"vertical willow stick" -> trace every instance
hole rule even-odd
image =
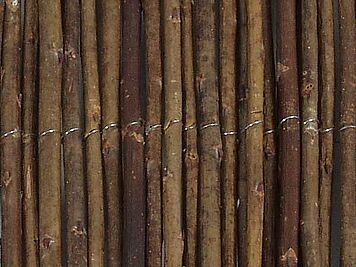
[[[264,138],[264,163],[263,167],[264,171],[264,184],[265,192],[264,215],[263,238],[263,266],[276,266],[276,253],[275,249],[276,233],[277,203],[277,164],[276,141],[276,134],[275,129],[276,125],[275,121],[276,117],[275,100],[275,86],[274,55],[272,37],[271,0],[268,0],[263,2],[263,29],[265,53],[264,86],[264,129],[265,133]]]
[[[63,130],[66,134],[63,136],[64,148],[64,171],[65,187],[66,209],[66,235],[67,249],[66,253],[68,266],[87,266],[87,214],[84,173],[82,131],[82,125],[81,120],[82,112],[81,108],[80,67],[80,5],[79,1],[74,1],[70,0],[65,2],[64,23],[64,49],[65,59],[63,71],[63,97],[62,101],[63,109]]]
[[[299,112],[299,99],[297,73],[296,23],[296,0],[289,1],[278,1],[277,6],[277,72],[278,94],[279,116],[279,174],[280,202],[280,210],[278,248],[278,266],[295,267],[298,263],[298,242],[299,208],[300,168],[300,135]]]
[[[237,139],[235,134],[237,130],[236,109],[236,100],[237,94],[235,84],[236,79],[235,75],[236,71],[235,61],[236,47],[236,1],[226,0],[220,1],[220,90],[221,102],[220,113],[223,135],[222,141],[224,154],[222,161],[222,203],[223,207],[222,222],[222,265],[227,267],[231,266],[235,266],[236,260],[236,245],[237,240],[236,229],[236,205],[237,147]]]
[[[246,0],[238,0],[238,49],[237,53],[238,57],[238,111],[238,120],[240,139],[238,149],[238,199],[237,203],[238,211],[238,260],[239,266],[246,266],[246,231],[247,191],[247,186],[245,162],[246,151],[245,132],[242,130],[247,126],[246,114],[247,104],[246,106],[247,82],[247,25],[246,4]]]
[[[356,47],[355,42],[356,38],[354,1],[350,0],[338,0],[339,7],[340,39],[340,61],[341,95],[340,123],[341,159],[341,172],[340,176],[341,182],[341,266],[345,267],[354,265],[356,262],[356,255],[355,251],[356,243],[356,193],[355,189],[356,179],[356,164],[355,160],[356,156],[356,133],[355,129],[356,119],[356,110],[355,105],[356,101],[355,88],[355,70],[356,64],[355,51]]]
[[[184,145],[185,153],[183,157],[184,159],[185,202],[185,266],[190,267],[195,267],[197,264],[197,225],[198,219],[197,215],[198,193],[199,160],[197,142],[197,135],[196,100],[196,96],[194,82],[193,53],[192,4],[191,0],[184,0],[182,3],[182,65],[183,88],[184,130]]]
[[[200,266],[221,266],[221,238],[220,231],[221,227],[220,218],[220,173],[222,153],[222,142],[220,132],[218,91],[217,78],[218,73],[216,63],[217,52],[216,49],[216,33],[217,5],[215,1],[205,0],[199,0],[194,3],[195,10],[194,25],[197,74],[196,80],[200,103],[199,111],[200,125],[200,140],[199,149],[200,153],[199,202],[199,238],[200,244],[199,248]]]
[[[262,1],[247,1],[247,7],[248,50],[247,74],[248,80],[248,97],[247,102],[248,108],[247,121],[251,127],[246,127],[246,149],[247,191],[247,266],[262,266],[262,244],[263,222],[264,194],[263,167],[263,103],[264,81],[264,56],[263,33],[263,24]]]
[[[318,50],[317,27],[317,1],[302,0],[301,4],[302,6],[301,29],[302,77],[300,90],[302,105],[302,116],[303,120],[302,129],[302,172],[301,195],[301,248],[302,252],[303,266],[319,266],[320,262],[319,229],[318,203],[319,191],[319,143],[318,120]]]
[[[3,53],[2,60],[3,72],[1,93],[0,96],[1,100],[0,104],[1,122],[0,146],[1,152],[1,183],[2,205],[2,262],[3,266],[22,266],[22,234],[21,189],[21,130],[21,105],[20,82],[20,55],[21,23],[20,19],[21,15],[21,1],[6,1],[5,4],[3,40],[2,53]]]
[[[164,89],[165,105],[164,128],[163,171],[163,232],[165,263],[166,266],[178,267],[183,265],[183,250],[184,244],[183,240],[182,207],[182,88],[181,65],[181,35],[180,0],[168,0],[163,2],[163,24],[164,32],[163,36],[164,52]]]
[[[143,6],[145,22],[145,33],[146,55],[145,65],[146,71],[146,94],[147,100],[146,123],[146,145],[145,149],[146,159],[147,193],[147,246],[146,251],[148,267],[161,266],[162,246],[162,231],[161,198],[161,151],[162,131],[161,122],[162,78],[161,50],[160,37],[160,1],[154,0],[143,0]]]
[[[100,53],[99,60],[100,87],[102,100],[102,122],[103,126],[102,141],[102,150],[105,179],[104,189],[105,193],[106,228],[105,239],[107,243],[107,250],[108,266],[121,266],[121,231],[122,221],[121,200],[122,190],[121,186],[120,141],[120,134],[118,125],[119,121],[119,81],[121,26],[121,6],[120,1],[114,0],[99,1],[99,34],[100,44],[99,49]]]
[[[86,169],[88,193],[88,262],[89,266],[104,266],[104,218],[103,181],[100,132],[101,116],[101,107],[99,89],[99,83],[97,57],[96,17],[96,4],[94,0],[81,1],[82,41],[82,54],[83,70],[84,92],[85,120],[85,127]]]
[[[38,9],[36,1],[25,1],[25,8],[24,36],[23,45],[23,78],[22,83],[23,105],[22,119],[23,131],[23,167],[22,171],[23,175],[23,219],[25,260],[26,258],[25,266],[39,266],[38,249],[38,218],[37,181],[36,146],[34,135],[36,131],[37,118],[36,114],[37,110],[37,77],[38,65],[37,61],[38,49]]]
[[[124,213],[123,232],[123,255],[122,266],[130,266],[141,267],[145,266],[145,238],[146,182],[144,179],[144,136],[144,129],[142,121],[141,108],[140,81],[141,77],[140,68],[140,18],[141,14],[140,1],[136,0],[127,1],[122,2],[123,18],[122,68],[121,91],[121,114],[122,138],[123,196]]]
[[[319,66],[320,93],[319,97],[320,101],[320,129],[321,127],[320,145],[321,149],[320,154],[320,175],[319,204],[320,228],[320,240],[321,266],[330,266],[330,245],[331,219],[330,215],[331,209],[331,195],[333,168],[333,131],[326,130],[334,128],[334,92],[335,86],[334,63],[334,36],[333,32],[334,28],[333,19],[334,9],[332,0],[319,0],[318,3],[319,55]]]
[[[39,149],[39,222],[40,246],[40,265],[57,267],[62,266],[61,235],[61,205],[60,201],[61,167],[60,151],[61,139],[60,133],[61,125],[61,94],[62,72],[63,52],[61,6],[60,1],[52,1],[50,6],[46,0],[38,0],[39,14],[39,32],[40,44],[39,48],[40,52],[39,59],[40,64],[39,87]]]

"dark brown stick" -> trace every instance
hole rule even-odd
[[[85,134],[84,136],[86,144],[86,169],[88,193],[88,266],[104,266],[104,208],[102,163],[100,130],[101,122],[101,105],[99,87],[98,67],[96,25],[96,0],[81,1],[81,15],[82,27],[81,31],[82,45],[82,54],[83,70],[84,92],[85,120]]]
[[[23,78],[22,83],[23,105],[22,121],[23,129],[22,144],[23,142],[23,167],[22,171],[23,177],[23,213],[24,245],[26,264],[27,267],[35,266],[39,266],[38,243],[38,204],[37,175],[36,144],[37,140],[35,139],[34,134],[37,130],[37,110],[36,106],[38,105],[37,78],[38,64],[37,60],[38,50],[38,9],[36,1],[25,1],[25,20],[24,29],[23,52]]]
[[[320,238],[321,266],[330,266],[330,252],[331,212],[331,195],[333,168],[333,130],[326,130],[334,128],[334,92],[335,88],[334,59],[334,25],[333,21],[334,9],[332,0],[318,0],[318,14],[319,22],[318,26],[319,32],[319,59],[320,93],[319,97],[320,101],[320,129],[320,145],[321,149],[320,154],[320,174],[319,205],[320,227]]]
[[[302,126],[302,172],[301,195],[301,246],[303,266],[318,266],[320,262],[319,229],[318,203],[319,201],[319,147],[318,114],[318,50],[317,27],[317,1],[302,0],[301,3],[301,57],[302,64],[301,69],[301,89],[300,87],[302,116],[303,121]]]
[[[161,117],[162,83],[161,47],[160,40],[160,22],[161,18],[160,5],[160,1],[144,0],[143,5],[145,24],[145,33],[146,55],[145,65],[146,71],[146,94],[147,100],[146,123],[146,140],[145,153],[147,185],[147,246],[146,251],[148,267],[160,266],[162,259],[162,230],[161,197],[161,146],[162,136]]]
[[[66,250],[68,266],[87,266],[87,210],[86,201],[83,158],[82,127],[81,119],[82,113],[80,101],[81,101],[80,84],[80,46],[80,2],[70,0],[65,2],[65,6],[64,19],[65,23],[64,28],[64,51],[65,59],[63,73],[63,114],[63,129],[66,134],[63,135],[64,150],[64,171],[65,187],[66,209],[66,226],[67,250]]]
[[[140,71],[140,15],[141,17],[140,1],[136,0],[126,1],[122,2],[123,18],[122,68],[121,95],[122,152],[123,182],[123,203],[124,207],[123,238],[123,266],[134,266],[140,267],[145,265],[145,235],[146,183],[144,179],[144,157],[143,153],[144,133],[144,128],[142,122],[140,94],[140,80],[141,76]]]
[[[276,240],[276,233],[277,205],[277,174],[276,131],[274,131],[276,126],[275,119],[276,121],[275,95],[276,83],[275,85],[274,56],[272,36],[271,1],[269,0],[263,2],[263,21],[265,54],[264,91],[264,165],[264,180],[265,196],[264,215],[263,238],[263,266],[276,266],[276,252],[275,248]]]
[[[121,203],[122,201],[121,174],[120,149],[120,133],[118,125],[119,121],[119,81],[121,26],[121,6],[120,1],[114,0],[99,1],[99,28],[98,32],[99,36],[99,52],[100,50],[99,61],[100,86],[102,101],[102,125],[103,130],[102,137],[102,150],[104,169],[104,176],[106,224],[106,229],[105,238],[107,245],[107,250],[108,266],[121,266],[121,243],[122,217]]]
[[[281,198],[280,199],[280,206],[278,248],[278,266],[297,266],[298,260],[298,245],[299,211],[300,167],[300,137],[299,114],[299,100],[297,73],[296,23],[296,0],[290,1],[278,1],[277,6],[277,73],[279,116],[279,164],[279,185]]]
[[[22,245],[21,178],[21,109],[20,78],[20,73],[21,19],[21,1],[6,1],[3,26],[2,63],[3,68],[2,85],[0,96],[1,100],[0,105],[1,121],[0,130],[1,182],[1,186],[2,202],[1,206],[2,218],[2,265],[6,267],[9,266],[22,266]]]
[[[236,1],[220,1],[220,94],[221,100],[220,115],[222,126],[221,126],[223,133],[222,137],[224,154],[222,160],[222,203],[223,207],[222,212],[222,264],[227,267],[231,266],[235,266],[236,258],[236,249],[237,241],[236,228],[237,224],[236,217],[236,199],[237,155],[237,124],[236,115],[237,93],[235,89],[236,73],[235,59],[236,47]]]
[[[247,114],[247,104],[246,100],[247,88],[247,25],[246,4],[246,0],[238,0],[238,13],[237,17],[238,21],[238,49],[237,53],[238,61],[238,103],[238,121],[240,137],[238,148],[238,194],[237,207],[238,215],[237,213],[238,221],[238,258],[239,266],[245,266],[247,261],[246,256],[246,233],[247,187],[245,160],[246,142],[245,133],[243,130],[247,124],[246,116]]]
[[[50,6],[46,0],[39,0],[38,5],[39,9],[40,67],[39,88],[40,86],[39,99],[39,161],[39,221],[40,243],[40,266],[62,266],[61,237],[61,209],[60,196],[61,174],[61,160],[60,153],[61,137],[60,133],[61,125],[61,93],[62,71],[63,54],[61,5],[60,1],[52,1]]]
[[[183,139],[185,152],[183,157],[184,162],[185,196],[185,265],[188,267],[193,267],[197,266],[197,212],[198,191],[199,159],[197,148],[197,131],[196,127],[197,123],[196,112],[196,96],[194,82],[193,55],[192,16],[192,4],[191,0],[184,0],[182,4],[182,60],[183,66],[182,70],[183,84],[183,101],[184,133]]]
[[[196,81],[200,104],[199,110],[200,124],[199,129],[200,139],[199,150],[200,154],[199,201],[199,233],[200,249],[199,253],[201,266],[221,266],[221,238],[220,231],[221,227],[220,218],[220,173],[222,154],[222,143],[220,131],[219,110],[219,97],[218,93],[216,59],[217,55],[216,46],[216,11],[218,6],[215,1],[207,0],[199,0],[194,2],[194,26],[197,72]]]
[[[355,105],[356,101],[355,78],[356,61],[355,54],[356,45],[355,12],[355,2],[351,0],[338,0],[339,10],[339,22],[340,44],[340,77],[341,83],[340,130],[341,156],[340,160],[341,164],[341,171],[340,175],[341,183],[341,267],[354,266],[356,262],[356,255],[355,251],[356,243],[356,193],[355,189],[356,179],[356,131],[355,127],[356,121],[356,109]]]

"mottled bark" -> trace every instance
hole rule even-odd
[[[263,243],[263,266],[268,267],[276,265],[276,230],[277,208],[277,198],[278,194],[277,185],[277,157],[276,136],[277,132],[275,131],[276,125],[275,91],[276,87],[275,78],[275,70],[272,34],[271,1],[269,0],[263,2],[263,31],[265,52],[264,73],[264,161],[263,165],[265,197],[264,210]]]
[[[222,137],[223,150],[222,167],[222,261],[222,265],[227,267],[231,266],[235,266],[236,260],[236,251],[237,239],[236,230],[237,226],[236,215],[236,204],[237,160],[237,121],[236,117],[237,111],[237,93],[235,84],[236,78],[236,63],[235,59],[236,49],[236,32],[237,28],[236,13],[236,2],[224,0],[220,2],[220,91],[221,105],[220,109],[221,127],[223,132]]]
[[[185,266],[189,267],[193,267],[197,266],[197,226],[198,218],[197,214],[198,192],[199,160],[197,142],[197,136],[196,99],[196,95],[194,83],[193,53],[192,10],[192,4],[191,0],[184,0],[182,3],[182,57],[183,99],[183,117],[184,123],[183,146],[184,155],[183,156],[184,162],[183,169],[185,193],[185,243],[184,247],[185,255]]]
[[[302,62],[301,71],[300,91],[301,101],[301,111],[303,120],[301,138],[302,136],[302,172],[301,195],[301,242],[302,260],[303,266],[320,266],[319,226],[318,205],[319,199],[319,142],[318,119],[318,50],[317,27],[317,1],[302,0],[301,5],[301,64]]]
[[[331,195],[333,168],[333,142],[334,112],[334,92],[335,88],[334,61],[334,44],[333,1],[329,0],[318,0],[318,18],[319,40],[319,77],[320,85],[319,95],[320,107],[320,143],[319,184],[319,205],[320,227],[319,231],[320,235],[320,242],[321,266],[330,266],[331,218]]]
[[[65,210],[66,218],[65,224],[66,238],[66,254],[68,266],[87,266],[87,220],[86,189],[84,175],[84,164],[83,159],[84,155],[82,137],[82,122],[81,117],[83,114],[81,107],[81,101],[82,97],[81,93],[80,72],[80,5],[79,1],[73,0],[65,1],[64,10],[64,53],[63,84],[63,98],[62,102],[63,108],[63,132],[64,130],[63,141],[64,173],[66,206]]]
[[[122,246],[121,241],[122,219],[122,186],[120,149],[119,112],[119,82],[121,27],[121,5],[120,1],[114,0],[104,0],[98,2],[99,10],[98,22],[99,46],[99,61],[100,89],[102,100],[102,153],[103,161],[105,201],[105,215],[106,219],[105,223],[106,227],[105,231],[105,235],[108,266],[120,266]]]
[[[199,191],[199,249],[200,265],[204,267],[207,266],[221,266],[221,235],[220,231],[221,227],[220,216],[220,173],[222,154],[222,143],[220,130],[219,111],[219,103],[218,86],[217,82],[218,74],[216,63],[216,58],[218,55],[216,49],[216,37],[217,5],[215,1],[202,0],[194,1],[194,26],[196,57],[196,81],[200,104],[199,109],[199,134],[200,138],[199,149],[200,156]]]
[[[22,120],[22,125],[23,133],[22,138],[23,160],[22,164],[23,194],[23,222],[24,240],[25,266],[39,266],[38,243],[38,192],[37,187],[38,183],[37,176],[37,141],[34,134],[37,130],[37,107],[38,103],[37,78],[38,64],[37,60],[38,50],[38,9],[36,1],[26,1],[25,6],[24,38],[23,41],[23,67],[22,90],[23,101]]]
[[[2,230],[1,234],[2,240],[1,244],[2,250],[2,265],[6,267],[9,266],[22,266],[22,234],[21,167],[21,162],[22,157],[21,148],[21,107],[22,103],[20,85],[20,73],[21,55],[20,51],[21,45],[21,23],[20,19],[21,15],[21,1],[5,1],[5,8],[3,25],[2,62],[3,71],[2,74],[2,86],[0,94],[0,111],[1,115],[0,134],[0,148],[1,190],[2,202],[1,200]]]
[[[145,32],[146,59],[145,57],[147,107],[146,114],[146,130],[145,157],[147,184],[147,246],[146,250],[147,260],[147,265],[150,267],[160,266],[162,259],[162,226],[161,193],[161,149],[162,135],[161,118],[162,82],[162,72],[161,55],[160,30],[161,17],[160,6],[160,1],[145,0],[143,3]]]
[[[300,134],[299,111],[299,98],[297,74],[296,22],[296,0],[290,1],[278,1],[277,6],[277,74],[279,117],[279,169],[280,207],[278,234],[278,266],[297,266],[298,260],[298,240],[299,218],[300,174]]]
[[[341,182],[341,266],[346,267],[351,266],[356,264],[356,255],[355,251],[356,243],[356,193],[355,189],[356,181],[356,133],[355,129],[356,119],[356,109],[355,105],[356,101],[355,78],[356,63],[355,52],[356,47],[355,10],[354,6],[355,2],[351,0],[338,0],[339,10],[339,22],[340,44],[340,72],[341,88],[340,123],[340,134],[341,156],[340,158],[341,168],[340,178]]]
[[[38,143],[39,163],[39,226],[40,266],[62,266],[61,233],[61,204],[60,200],[61,186],[61,153],[60,149],[61,143],[61,94],[63,51],[62,21],[61,14],[61,5],[60,1],[52,1],[50,6],[46,0],[38,0],[39,14],[39,37],[40,41],[39,52],[40,71],[39,78],[39,139]]]
[[[88,266],[104,266],[104,213],[103,180],[100,130],[101,122],[101,105],[99,87],[98,66],[96,24],[96,0],[81,1],[81,20],[82,24],[81,33],[81,43],[83,70],[84,94],[85,120],[85,131],[86,167],[88,203]]]
[[[124,208],[123,213],[123,258],[122,262],[123,266],[132,266],[143,267],[145,264],[145,240],[146,182],[144,176],[144,129],[141,113],[142,109],[140,89],[141,70],[140,45],[140,22],[141,12],[140,1],[136,0],[126,0],[122,3],[123,17],[122,67],[121,90],[121,106],[122,150],[123,186],[123,204]]]

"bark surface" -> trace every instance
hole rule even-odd
[[[147,100],[146,123],[145,163],[146,167],[147,187],[147,246],[146,250],[147,258],[147,265],[150,267],[160,266],[162,259],[162,235],[161,182],[161,154],[162,132],[161,122],[162,80],[161,46],[160,35],[161,12],[160,11],[160,1],[146,0],[143,3],[144,16],[146,56],[145,60],[146,78],[146,94]]]
[[[22,215],[21,186],[21,163],[22,158],[21,147],[21,101],[20,77],[21,55],[20,51],[21,45],[21,1],[5,1],[4,22],[3,20],[2,66],[3,70],[1,75],[2,81],[2,86],[0,94],[0,111],[1,115],[0,134],[0,148],[1,190],[2,202],[1,200],[2,224],[1,241],[2,253],[2,262],[3,266],[22,266]]]
[[[277,6],[277,45],[277,75],[279,115],[279,167],[278,171],[280,194],[280,207],[278,237],[278,266],[297,266],[298,262],[298,244],[300,180],[300,134],[299,111],[299,99],[297,73],[296,23],[296,0],[290,1],[278,1]]]
[[[320,237],[320,242],[321,266],[330,266],[330,255],[331,209],[331,199],[333,164],[333,130],[326,130],[334,128],[334,94],[335,90],[334,45],[333,1],[329,0],[328,1],[320,0],[318,3],[318,10],[319,14],[318,18],[319,40],[319,74],[320,88],[319,92],[320,108],[320,144],[319,183],[319,195]]]
[[[356,179],[356,133],[355,129],[356,119],[356,92],[355,88],[356,52],[356,43],[355,14],[354,1],[350,0],[338,0],[339,10],[340,53],[341,106],[340,107],[340,130],[341,156],[340,160],[341,164],[341,172],[340,176],[341,182],[341,266],[351,266],[356,264],[356,255],[355,251],[356,243],[356,193],[355,189]]]
[[[114,0],[105,0],[98,3],[98,15],[99,52],[99,63],[100,87],[102,102],[102,149],[104,180],[105,202],[105,225],[106,223],[105,235],[108,266],[121,266],[121,253],[122,247],[121,240],[122,220],[122,186],[120,149],[119,112],[120,62],[121,22],[121,5],[120,1]]]
[[[300,89],[302,117],[303,121],[302,128],[302,172],[301,195],[301,240],[302,260],[303,266],[320,266],[319,227],[319,218],[318,214],[319,196],[319,153],[318,108],[318,47],[317,24],[317,1],[311,1],[305,0],[301,2],[301,62],[301,74]]]
[[[275,247],[276,243],[276,230],[277,208],[277,196],[278,192],[277,187],[277,163],[276,130],[275,132],[276,124],[275,91],[276,87],[275,78],[275,70],[272,34],[271,1],[268,0],[263,2],[263,31],[265,52],[264,85],[264,161],[263,165],[265,197],[264,210],[263,243],[263,266],[276,266],[276,251]]]
[[[49,6],[47,1],[42,0],[38,1],[39,13],[39,37],[40,41],[39,50],[40,51],[39,58],[40,65],[39,72],[39,138],[38,142],[39,164],[39,227],[40,265],[57,267],[62,266],[61,233],[61,204],[60,200],[61,174],[61,153],[60,149],[61,143],[61,94],[63,51],[62,21],[61,12],[61,5],[60,1],[53,1]]]
[[[243,130],[247,124],[246,116],[247,112],[246,96],[247,92],[247,25],[246,4],[246,0],[239,0],[237,9],[238,13],[237,20],[238,18],[238,46],[237,59],[239,68],[238,69],[238,119],[239,133],[238,156],[238,198],[237,202],[238,232],[238,258],[239,266],[243,266],[246,265],[246,231],[247,191],[246,169],[245,164],[245,155],[246,148],[245,131]]]
[[[67,247],[66,253],[68,266],[87,266],[87,219],[86,190],[84,174],[84,166],[83,159],[84,155],[82,137],[82,130],[83,124],[81,118],[83,111],[81,108],[81,101],[82,97],[81,93],[80,72],[81,65],[80,60],[80,5],[79,1],[73,0],[65,1],[64,10],[64,49],[63,88],[63,97],[62,101],[63,109],[63,130],[65,134],[63,135],[64,155],[64,172],[65,188],[66,208],[65,212],[66,216],[65,226]]]
[[[183,169],[185,188],[185,240],[185,245],[184,249],[185,253],[185,265],[188,267],[193,267],[197,266],[197,225],[198,219],[197,215],[198,191],[199,163],[197,140],[196,95],[194,81],[193,52],[192,5],[191,0],[184,0],[182,3],[182,59],[183,97],[183,113],[184,123],[183,146],[185,151],[183,156],[184,162]]]
[[[247,67],[248,92],[247,99],[248,110],[247,119],[248,125],[254,125],[250,127],[246,127],[246,161],[247,183],[247,266],[261,266],[262,262],[262,238],[263,228],[264,194],[263,167],[263,104],[264,82],[264,58],[262,1],[249,1],[246,6],[247,12],[247,29],[248,33],[247,58],[248,58]]]
[[[104,266],[104,213],[103,178],[100,129],[101,125],[101,105],[99,87],[97,44],[96,25],[96,0],[81,1],[81,20],[82,24],[81,33],[81,44],[83,71],[84,93],[85,119],[85,132],[86,166],[88,205],[88,266]]]
[[[182,204],[182,86],[181,63],[181,31],[180,0],[168,0],[163,2],[163,31],[164,63],[164,95],[165,103],[164,126],[163,167],[163,229],[164,251],[164,258],[165,266],[179,267],[183,265],[183,252],[184,244],[183,239]]]
[[[145,235],[146,189],[146,183],[144,175],[144,128],[142,120],[142,109],[140,89],[141,70],[140,45],[140,20],[141,14],[140,1],[136,0],[124,0],[122,4],[123,16],[122,68],[121,91],[121,118],[122,140],[122,157],[123,179],[123,257],[122,262],[123,266],[132,266],[143,267],[145,264]]]
[[[194,26],[196,57],[196,83],[200,105],[198,113],[200,118],[199,125],[199,134],[200,138],[199,149],[200,156],[199,191],[199,248],[200,266],[221,266],[221,235],[220,231],[221,227],[220,218],[220,174],[222,155],[222,143],[220,130],[219,111],[218,76],[216,59],[218,57],[216,44],[217,32],[216,28],[217,16],[217,2],[208,0],[199,0],[194,2]]]
[[[24,38],[23,41],[23,67],[22,90],[23,99],[22,122],[23,135],[22,136],[23,161],[22,165],[23,193],[23,222],[24,240],[25,266],[39,266],[38,243],[38,216],[37,163],[37,150],[36,139],[34,135],[37,131],[37,109],[38,101],[37,78],[38,64],[37,60],[38,50],[38,9],[36,1],[26,1],[25,6]]]
[[[227,267],[231,266],[235,266],[236,258],[236,253],[237,237],[236,232],[237,224],[236,217],[237,161],[237,121],[236,117],[237,111],[237,93],[235,84],[236,80],[236,60],[235,56],[236,52],[236,34],[237,30],[236,7],[236,1],[227,1],[225,0],[220,2],[220,94],[221,102],[220,113],[222,133],[222,141],[224,154],[222,160],[222,215],[222,264]]]

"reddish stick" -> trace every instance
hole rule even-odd
[[[140,67],[140,47],[140,20],[141,14],[140,1],[136,0],[125,1],[122,3],[123,19],[122,68],[121,91],[121,117],[122,139],[122,158],[123,180],[123,204],[124,208],[123,221],[123,257],[122,262],[123,266],[134,266],[140,267],[145,265],[145,237],[146,183],[144,176],[144,136],[144,129],[142,121],[141,109],[140,78],[141,80]]]

